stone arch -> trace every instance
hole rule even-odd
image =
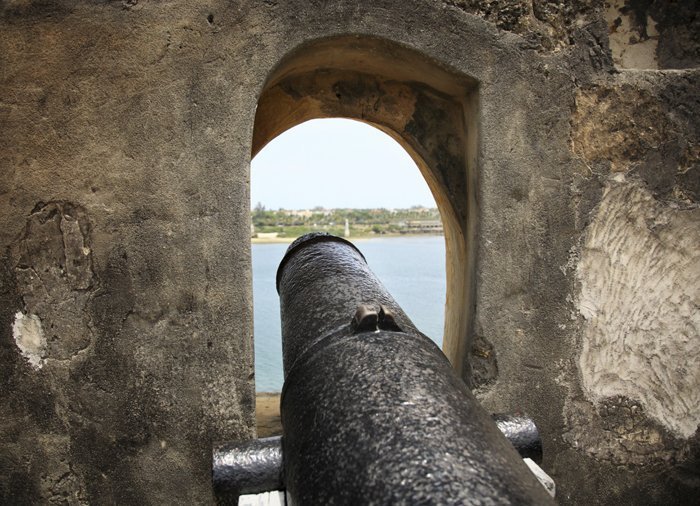
[[[468,347],[473,305],[473,276],[476,217],[475,191],[478,133],[477,124],[478,82],[471,77],[455,72],[412,50],[385,39],[363,36],[344,36],[317,40],[303,45],[289,53],[270,74],[259,98],[253,135],[252,156],[256,155],[267,143],[288,129],[310,119],[340,117],[363,121],[385,132],[397,141],[414,159],[433,194],[442,216],[446,239],[447,286],[443,351],[466,380],[470,376],[465,358]],[[356,181],[347,191],[361,191],[370,181]]]

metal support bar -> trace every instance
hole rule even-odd
[[[214,493],[219,503],[237,504],[238,496],[248,494],[254,494],[284,488],[282,477],[282,449],[280,436],[239,442],[222,444],[214,448],[212,474]]]
[[[525,416],[518,416],[506,414],[494,414],[492,417],[498,428],[514,447],[518,452],[522,458],[528,458],[538,464],[542,463],[543,454],[542,441],[538,430],[533,420]]]
[[[284,488],[283,480],[282,443],[281,436],[241,442],[221,444],[215,447],[213,453],[213,482],[215,495],[221,503],[227,498],[234,503],[239,495],[260,493]],[[532,419],[524,416],[516,416],[505,414],[494,414],[492,417],[497,426],[523,458],[528,458],[539,464],[542,458],[542,446],[538,431]]]

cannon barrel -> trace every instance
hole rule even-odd
[[[324,234],[310,234],[295,241],[289,248],[276,275],[281,304],[283,352],[285,380],[281,401],[283,436],[281,441],[284,483],[293,504],[549,504],[553,501],[453,369],[441,350],[417,329],[373,273],[358,249],[346,240]]]

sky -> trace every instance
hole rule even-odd
[[[388,135],[373,127],[357,121],[342,119],[318,119],[303,123],[281,134],[260,151],[251,163],[251,208],[260,203],[268,209],[309,209],[319,206],[326,208],[406,208],[413,206],[436,207],[432,194],[414,162],[405,150]]]

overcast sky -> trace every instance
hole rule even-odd
[[[412,159],[396,141],[376,128],[357,121],[338,119],[320,119],[306,122],[287,131],[272,141],[253,159],[251,169],[251,205],[261,203],[268,209],[308,209],[317,206],[328,208],[405,208],[417,205],[435,208],[435,203],[426,183]]]

